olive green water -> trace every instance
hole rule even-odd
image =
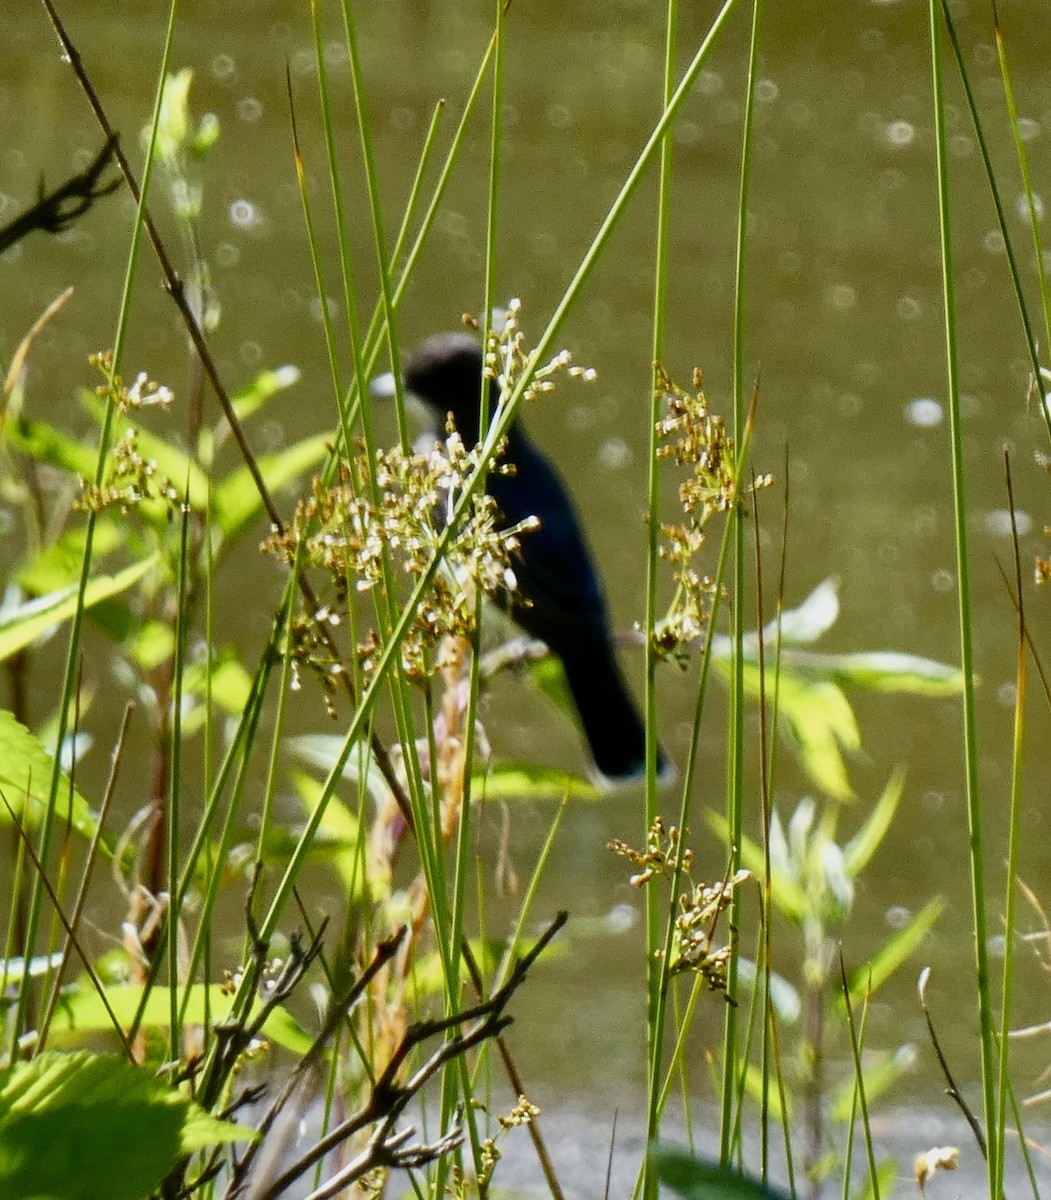
[[[828,18],[826,5],[771,4],[764,19],[751,206],[745,373],[763,380],[753,463],[783,480],[786,445],[791,477],[786,599],[792,605],[828,575],[841,579],[842,615],[822,649],[894,649],[956,662],[958,645],[926,10],[904,3],[852,3]],[[284,68],[290,66],[314,200],[323,209],[326,192],[306,5],[239,2],[183,6],[172,64],[195,69],[194,105],[217,113],[224,132],[207,168],[204,237],[224,315],[212,341],[223,376],[232,385],[263,365],[297,364],[303,379],[253,431],[262,450],[330,423],[331,391],[289,141]],[[663,16],[650,3],[610,3],[515,3],[508,18],[497,295],[522,297],[527,330],[541,331],[659,114]],[[1039,416],[1027,402],[1028,364],[1002,249],[963,98],[952,76],[949,91],[965,447],[980,695],[981,779],[989,818],[990,932],[999,930],[1008,778],[1015,623],[997,564],[1010,567],[1001,451],[1011,446],[1024,563],[1041,550],[1051,491],[1033,452],[1047,450]],[[527,414],[530,427],[572,483],[621,627],[641,616],[655,186],[646,180],[559,340],[600,374],[591,388],[568,387]],[[567,905],[577,918],[569,954],[534,979],[515,1034],[523,1070],[541,1098],[569,1089],[632,1106],[643,1066],[638,897],[604,843],[641,837],[641,797],[628,795],[570,810],[561,831],[536,915]],[[857,961],[935,893],[950,904],[921,958],[936,968],[931,992],[965,1079],[977,1076],[959,702],[855,695],[865,753],[851,767],[861,812],[899,763],[909,772],[902,814],[860,888],[846,958]],[[748,29],[741,9],[676,123],[666,364],[683,383],[701,365],[712,405],[729,413],[736,206]],[[88,373],[86,354],[112,343],[132,208],[121,194],[57,239],[37,235],[1,260],[0,350],[4,361],[45,304],[70,283],[77,296],[35,348],[26,384],[29,409],[57,420]],[[444,96],[449,137],[490,34],[490,5],[391,2],[362,5],[358,17],[381,183],[394,228],[434,104]],[[0,18],[0,220],[30,200],[42,171],[52,183],[88,159],[99,136],[39,7],[11,0]],[[483,104],[400,317],[407,345],[481,305],[488,137]],[[63,9],[113,121],[132,151],[148,114],[164,26],[153,4],[65,5]],[[1038,2],[1006,13],[1018,98],[1038,193],[1051,172],[1051,26]],[[181,389],[189,376],[184,338],[151,259],[143,256],[125,362]],[[517,684],[497,688],[485,716],[497,752],[582,768],[576,738]],[[1012,236],[1029,248],[986,10],[956,5],[966,55],[1003,173]],[[254,654],[281,586],[250,540],[220,584],[219,633]],[[334,24],[329,62],[343,133],[354,255],[364,311],[377,295],[346,67]],[[1036,706],[1030,733],[1022,875],[1046,901],[1051,894],[1046,807],[1047,711]],[[867,1041],[881,1047],[923,1037],[910,966],[874,1009]],[[689,728],[690,683],[667,670],[662,681],[661,739],[681,764]],[[714,691],[706,725],[700,801],[721,809],[723,695]],[[95,781],[126,695],[96,659],[93,683],[115,699],[112,712],[96,705]],[[527,874],[550,813],[511,810],[515,863]],[[1019,1019],[1039,1019],[1050,1006],[1043,976],[1029,960],[1021,965]],[[678,39],[686,63],[716,9],[686,5]],[[936,1104],[939,1084],[927,1049],[901,1095]],[[786,753],[777,779],[777,802],[789,811],[808,786]],[[33,717],[48,713],[57,654],[34,675]],[[721,852],[698,827],[692,839],[711,874],[721,873]],[[1045,594],[1028,594],[1036,642],[1048,631]],[[776,554],[779,499],[766,494],[767,554]],[[16,559],[18,526],[6,511],[0,563]],[[1038,1050],[1018,1067],[1020,1086],[1029,1087],[1046,1057]],[[334,288],[338,255],[325,219],[321,237]],[[298,723],[323,727],[321,709],[300,705]],[[719,1038],[719,1011],[710,1009],[710,1038]]]

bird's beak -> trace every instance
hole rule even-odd
[[[394,398],[396,391],[396,385],[393,373],[387,372],[374,378],[369,385],[369,392],[374,398],[383,399]]]

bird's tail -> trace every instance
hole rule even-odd
[[[568,647],[560,647],[560,655],[567,680],[596,771],[606,782],[617,783],[643,778],[645,774],[645,725],[620,670],[611,645],[604,639],[583,639]],[[658,747],[658,772],[661,777],[668,771],[668,761]]]

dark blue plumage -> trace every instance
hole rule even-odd
[[[603,588],[571,498],[557,471],[516,422],[509,428],[503,462],[513,464],[514,473],[492,472],[487,486],[509,527],[533,515],[539,519],[539,528],[522,536],[519,560],[514,564],[519,587],[505,606],[517,624],[530,635],[543,641],[561,661],[596,768],[610,782],[641,776],[645,768],[645,736],[643,723],[618,667]],[[441,334],[429,339],[410,355],[404,368],[406,390],[427,405],[436,433],[443,433],[447,413],[452,413],[456,428],[468,443],[478,438],[483,360],[479,342],[466,332]],[[489,410],[492,414],[498,399],[495,382],[490,389]]]

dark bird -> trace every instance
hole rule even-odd
[[[609,783],[641,777],[645,770],[645,727],[617,664],[609,615],[600,579],[573,503],[562,478],[516,420],[507,431],[507,446],[501,463],[513,465],[513,473],[492,472],[486,485],[509,528],[535,515],[540,527],[523,535],[515,572],[519,586],[504,606],[523,631],[544,642],[561,661],[596,770]],[[451,413],[457,430],[468,444],[479,437],[483,357],[479,341],[466,331],[435,335],[418,347],[404,363],[405,390],[425,405],[436,435],[444,434],[447,416]],[[494,379],[489,388],[489,415],[495,411],[500,392]],[[387,376],[377,390],[390,390],[394,381]]]

